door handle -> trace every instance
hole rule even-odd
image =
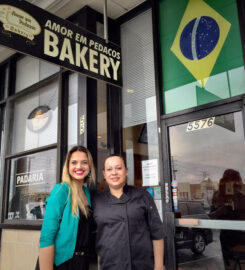
[[[181,219],[176,219],[178,220],[178,224],[184,226],[188,225],[192,226],[196,226],[199,225],[199,219],[189,218],[179,218]]]

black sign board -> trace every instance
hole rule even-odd
[[[54,15],[42,9],[23,0],[1,0],[0,5],[0,44],[20,52],[26,54],[45,60],[71,70],[81,73],[85,75],[108,82],[117,86],[122,86],[121,55],[120,47],[110,42],[106,44],[105,40],[92,33]]]

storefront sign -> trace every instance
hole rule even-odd
[[[121,52],[120,47],[112,43],[107,43],[101,38],[92,33],[85,30],[44,10],[25,1],[7,0],[2,0],[0,6],[0,44],[20,52],[26,54],[45,60],[63,67],[83,74],[94,78],[99,79],[118,86],[122,86],[121,69]]]
[[[35,172],[31,172],[16,174],[16,186],[31,185],[40,184],[44,183],[44,178],[43,171],[37,171]]]

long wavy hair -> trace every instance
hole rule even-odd
[[[72,214],[78,216],[79,211],[78,210],[79,207],[80,209],[85,216],[88,217],[89,210],[87,206],[87,201],[85,195],[83,191],[77,183],[72,178],[69,173],[69,165],[71,156],[73,153],[78,151],[86,154],[88,159],[88,164],[90,169],[90,173],[86,177],[83,182],[88,184],[96,182],[95,181],[95,172],[93,160],[92,156],[88,149],[83,146],[79,145],[77,146],[73,146],[67,154],[65,162],[63,168],[62,177],[62,181],[63,183],[67,183],[70,188],[71,202]]]

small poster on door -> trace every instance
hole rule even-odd
[[[161,187],[159,186],[155,186],[154,189],[154,200],[161,200]]]
[[[142,170],[143,186],[156,186],[159,184],[158,167],[158,161],[157,159],[154,159],[150,160],[146,160],[142,161]]]
[[[154,200],[158,211],[160,217],[163,222],[162,209],[162,201],[160,200]]]

